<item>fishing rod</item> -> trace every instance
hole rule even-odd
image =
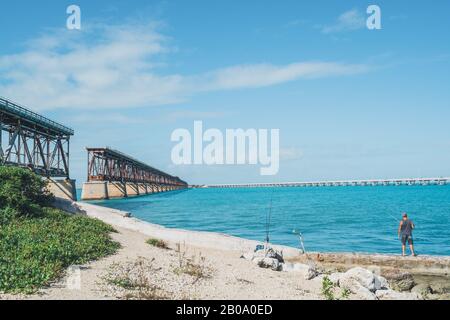
[[[294,229],[293,231],[294,235],[295,233],[299,238],[302,249],[304,255],[305,254],[307,262],[310,267],[314,268],[316,267],[315,263],[310,257],[307,252],[305,248],[303,235],[301,232]]]
[[[387,215],[388,215],[397,222],[399,221],[398,218],[394,217],[394,215],[390,213],[387,211],[386,210]]]
[[[300,242],[302,249],[303,252],[306,256],[307,254],[304,244],[304,241],[303,234],[300,232],[294,229],[293,232],[293,233],[299,237]]]
[[[266,215],[266,240],[265,238],[266,243],[266,247],[267,247],[270,241],[270,228],[272,215],[273,203],[273,197],[274,191],[273,189],[271,196],[270,204],[268,213]]]

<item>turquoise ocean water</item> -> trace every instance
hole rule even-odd
[[[400,244],[396,234],[402,211],[406,211],[417,226],[413,236],[418,254],[450,255],[450,186],[397,186],[292,188],[228,189],[198,189],[117,200],[94,202],[100,205],[131,212],[134,217],[171,228],[218,232],[261,241],[265,240],[266,220],[271,197],[273,202],[270,238],[273,243],[299,247],[298,238],[292,233],[295,228],[303,233],[306,249],[310,251],[339,252],[399,253]]]

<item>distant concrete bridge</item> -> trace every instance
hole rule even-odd
[[[395,179],[385,179],[363,180],[351,180],[329,181],[305,182],[268,183],[237,184],[227,184],[207,185],[201,187],[203,188],[247,188],[282,187],[333,187],[356,186],[398,186],[405,185],[409,186],[418,185],[445,185],[450,184],[450,177],[446,178],[417,178]]]

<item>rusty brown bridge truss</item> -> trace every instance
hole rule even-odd
[[[108,148],[87,148],[88,154],[88,181],[83,188],[83,199],[90,200],[116,198],[148,194],[176,190],[185,189],[189,186],[185,181],[154,168],[127,155],[118,151]]]
[[[31,169],[36,173],[42,176],[50,178],[69,178],[69,145],[70,137],[74,134],[73,130],[40,115],[7,99],[0,97],[0,165],[4,165],[17,166]]]

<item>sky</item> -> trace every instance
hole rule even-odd
[[[15,0],[1,3],[0,94],[76,130],[71,142],[71,175],[80,184],[86,180],[86,147],[108,146],[120,150],[153,166],[195,184],[270,182],[450,176],[450,89],[450,2],[445,0],[427,1],[240,1],[208,0],[177,1],[99,0],[93,1]],[[171,133],[180,127],[192,131],[195,120],[202,120],[205,128],[232,129],[280,129],[280,169],[276,176],[261,176],[259,165],[175,165],[171,159]],[[81,7],[81,30],[66,30],[67,7],[73,3]],[[367,7],[373,4],[380,6],[382,30],[370,30],[366,27]]]

